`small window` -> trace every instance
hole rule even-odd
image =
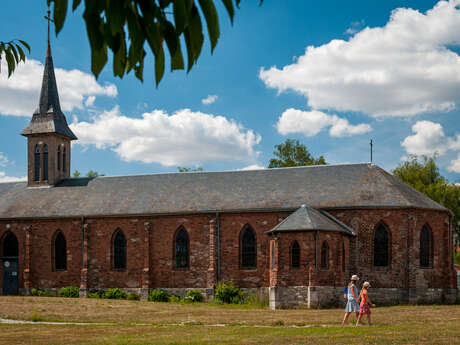
[[[18,247],[18,241],[15,235],[11,232],[7,232],[6,235],[4,235],[3,239],[1,256],[10,257],[17,257],[19,254]]]
[[[44,145],[43,154],[43,178],[44,180],[48,180],[48,146],[46,145]]]
[[[66,172],[67,169],[66,164],[66,148],[64,145],[63,150],[62,165],[62,171],[65,172]]]
[[[40,148],[37,144],[35,147],[34,158],[34,181],[39,181],[40,179]]]
[[[251,227],[246,227],[241,237],[241,241],[240,245],[241,251],[241,267],[245,269],[255,269],[257,262],[256,241],[256,237],[254,232]]]
[[[175,256],[176,268],[189,268],[189,239],[187,231],[182,227],[176,235],[175,242]]]
[[[57,235],[55,236],[54,245],[54,266],[56,271],[61,270],[66,270],[67,268],[67,257],[66,240],[62,232],[58,231]]]
[[[299,268],[300,266],[300,247],[297,241],[294,241],[292,245],[291,246],[291,267],[294,268]]]
[[[323,269],[327,269],[329,265],[329,247],[326,241],[324,241],[322,245],[321,252],[321,268]]]
[[[57,154],[57,170],[60,171],[61,169],[61,147],[62,146],[58,145]]]
[[[432,246],[432,235],[430,229],[425,225],[424,225],[420,233],[420,267],[424,268],[428,268],[432,266],[432,251],[433,253]]]
[[[381,267],[385,267],[389,265],[389,233],[387,228],[381,222],[377,227],[374,233],[374,251],[373,256],[374,262],[374,266]]]
[[[117,230],[113,238],[113,269],[118,270],[122,270],[126,269],[126,239],[121,229]]]

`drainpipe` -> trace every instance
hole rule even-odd
[[[221,268],[220,245],[220,216],[219,212],[216,212],[217,233],[217,278],[217,282],[221,281],[220,280],[221,272],[220,273]]]
[[[318,262],[317,258],[318,250],[318,232],[317,230],[314,234],[315,244],[315,264],[316,278],[316,282],[318,279]]]
[[[82,269],[85,268],[84,265],[84,240],[85,236],[84,231],[84,216],[81,216],[81,267]]]

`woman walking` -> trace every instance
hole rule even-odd
[[[372,303],[368,295],[368,290],[370,287],[370,283],[366,281],[363,285],[363,288],[359,297],[360,303],[360,310],[358,318],[356,325],[357,326],[362,323],[361,319],[363,315],[367,315],[368,321],[368,325],[370,326],[372,325],[371,320],[371,315],[370,306],[375,307],[375,304]]]
[[[347,294],[347,303],[345,309],[345,313],[344,318],[342,324],[342,326],[344,326],[349,317],[351,313],[356,313],[357,318],[358,318],[360,309],[360,306],[358,302],[358,298],[359,294],[356,285],[359,278],[357,275],[353,275],[348,285]]]

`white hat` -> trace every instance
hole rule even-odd
[[[353,275],[352,274],[351,281],[359,281],[359,277],[357,275]]]
[[[367,281],[363,283],[363,288],[367,288],[370,287],[370,283]]]

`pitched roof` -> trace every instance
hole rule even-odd
[[[25,182],[7,183],[0,183],[0,218],[35,217],[148,214],[267,209],[289,209],[294,210],[305,204],[315,208],[362,207],[412,207],[429,209],[446,210],[444,207],[403,183],[374,164],[348,164],[241,171],[176,173],[109,177],[69,179],[64,180],[58,185],[50,188],[28,187]]]
[[[55,76],[53,63],[49,41],[48,42],[47,53],[45,63],[41,90],[39,104],[33,115],[32,119],[28,126],[20,133],[25,136],[36,134],[54,133],[66,136],[71,140],[76,140],[77,138],[68,126],[66,119],[60,108],[60,104]]]
[[[354,231],[331,215],[324,211],[315,209],[304,205],[302,205],[299,209],[286,218],[271,230],[265,233],[293,232],[291,231],[314,231],[318,230],[325,231],[343,232],[349,235],[355,235]]]

